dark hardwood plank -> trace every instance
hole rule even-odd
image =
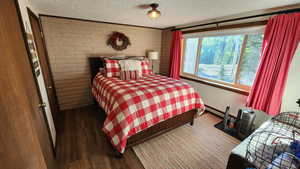
[[[66,111],[62,113],[63,118],[59,120],[58,125],[58,138],[57,147],[58,145],[57,154],[61,169],[129,169],[127,168],[136,169],[142,169],[144,168],[135,154],[132,149],[127,149],[121,159],[116,158],[113,149],[110,144],[105,135],[101,130],[104,119],[105,116],[97,106],[90,106],[78,109]]]
[[[136,155],[131,148],[127,149],[126,150],[122,158],[116,158],[114,150],[102,130],[101,131],[105,116],[104,112],[97,106],[93,105],[82,108],[62,112],[62,117],[59,121],[58,129],[57,156],[60,165],[60,169],[132,169],[143,169],[143,166]],[[199,127],[199,128],[206,131],[200,131],[198,132],[219,133],[219,131],[212,126],[223,119],[208,113],[197,120],[204,121]],[[220,137],[224,138],[224,140],[235,139],[225,134],[221,134]],[[206,144],[208,145],[203,145],[205,149],[210,149],[212,145]],[[209,139],[216,139],[212,134],[211,136]],[[206,121],[210,121],[208,124]]]

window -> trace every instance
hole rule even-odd
[[[183,62],[183,67],[181,73],[182,76],[187,76],[199,79],[203,79],[207,81],[211,81],[215,83],[219,83],[233,87],[244,89],[248,90],[253,83],[258,66],[261,48],[263,38],[262,29],[254,29],[254,31],[244,30],[237,32],[228,32],[204,34],[193,35],[192,37],[185,37],[184,41]]]
[[[259,60],[260,55],[263,36],[262,34],[252,34],[247,36],[246,46],[245,46],[242,59],[241,58],[241,62],[239,72],[238,83],[244,85],[251,86],[254,80],[255,76],[259,63],[260,58]]]
[[[198,45],[198,38],[190,38],[186,40],[185,56],[186,62],[184,62],[184,72],[189,73],[194,73],[195,69],[195,65],[197,53]]]

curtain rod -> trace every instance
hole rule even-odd
[[[201,24],[190,26],[183,27],[179,28],[175,28],[170,31],[173,31],[185,29],[196,27],[205,26],[209,25],[218,24],[222,23],[235,21],[248,19],[253,18],[267,16],[272,15],[285,14],[297,12],[300,12],[300,8],[294,8],[296,9],[292,9],[280,11],[268,13],[255,15],[243,17],[230,19],[224,20],[213,22],[202,24]]]

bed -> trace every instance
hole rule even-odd
[[[120,157],[124,153],[125,149],[131,147],[182,125],[189,123],[193,125],[194,118],[197,113],[204,111],[204,105],[198,93],[186,83],[167,77],[153,74],[144,76],[143,78],[136,80],[121,80],[117,77],[107,78],[103,73],[99,72],[99,68],[103,68],[104,64],[102,59],[93,57],[94,58],[88,58],[91,66],[92,88],[92,93],[96,101],[105,112],[106,114],[106,119],[103,125],[103,130]]]

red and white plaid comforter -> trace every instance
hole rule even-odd
[[[187,83],[163,76],[155,75],[147,75],[137,80],[121,80],[118,78],[108,78],[99,73],[93,81],[92,92],[97,101],[107,114],[107,117],[104,123],[103,130],[110,139],[112,144],[116,147],[119,152],[123,153],[126,147],[127,139],[131,136],[156,124],[172,117],[188,111],[194,109],[204,110],[204,105],[198,93],[191,87]]]

